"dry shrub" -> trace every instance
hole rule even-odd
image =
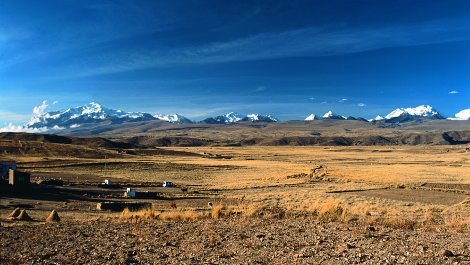
[[[407,216],[403,215],[401,216],[395,216],[384,218],[381,223],[383,225],[388,227],[401,229],[412,230],[416,228],[418,224],[419,223],[415,220]]]
[[[431,209],[426,209],[423,214],[423,222],[422,220],[423,225],[435,225],[439,224],[442,220],[442,218],[439,212],[435,211],[434,211]]]
[[[189,211],[184,211],[164,212],[160,213],[157,218],[163,220],[165,220],[170,221],[168,220],[177,221],[196,221],[208,217],[202,213],[198,213],[192,210],[187,210]]]
[[[126,208],[121,212],[120,217],[120,219],[123,220],[133,222],[137,222],[147,220],[157,219],[157,216],[161,213],[148,208],[149,209],[144,209],[137,211],[131,211],[127,208]]]
[[[242,210],[244,216],[249,217],[254,217],[259,216],[262,211],[263,208],[264,207],[256,204],[251,204],[249,205],[245,205]]]
[[[327,199],[327,200],[319,204],[317,204],[315,213],[319,219],[319,220],[326,221],[344,221],[347,217],[347,212],[343,206],[342,207],[341,202],[340,200],[332,199]]]
[[[470,216],[464,216],[454,213],[450,214],[449,214],[444,217],[444,223],[445,227],[452,231],[458,232],[460,233],[465,232],[470,230]]]
[[[203,213],[199,213],[192,210],[182,211],[175,211],[165,212],[155,211],[151,209],[145,209],[134,212],[130,211],[126,208],[120,215],[120,219],[124,221],[135,222],[155,220],[163,220],[170,221],[168,220],[177,221],[194,221],[202,219],[208,217]]]
[[[239,215],[240,213],[240,206],[225,206],[221,204],[218,204],[214,206],[212,211],[210,215],[213,219],[227,218],[235,215]]]
[[[224,214],[225,207],[223,205],[219,204],[214,206],[212,211],[211,216],[213,219],[217,219],[221,218]]]
[[[245,217],[252,217],[273,218],[282,218],[286,217],[286,210],[283,208],[278,206],[274,206],[266,204],[248,204],[241,207],[241,214]]]

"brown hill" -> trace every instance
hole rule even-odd
[[[167,150],[156,148],[150,148],[142,147],[137,144],[118,142],[99,137],[75,137],[46,134],[16,133],[0,133],[0,156],[19,156],[23,155],[36,156],[59,157],[94,158],[105,158],[120,157],[130,155],[183,155],[187,156],[200,155],[188,152]]]

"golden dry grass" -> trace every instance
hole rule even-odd
[[[92,174],[102,179],[109,178],[125,181],[148,182],[171,181],[194,190],[216,189],[221,192],[209,200],[224,199],[239,200],[238,205],[222,206],[215,203],[211,212],[194,209],[179,208],[168,211],[124,214],[140,220],[152,219],[165,220],[196,220],[200,218],[223,218],[234,215],[250,217],[286,217],[306,214],[313,215],[322,220],[384,225],[409,228],[426,227],[431,230],[438,226],[457,231],[468,230],[470,215],[470,203],[442,203],[430,195],[418,201],[413,196],[414,188],[425,193],[427,189],[419,187],[424,183],[470,184],[470,153],[464,153],[462,146],[404,146],[382,147],[277,147],[252,146],[248,147],[176,147],[167,149],[200,153],[210,153],[230,157],[232,159],[213,159],[191,156],[154,156],[99,159],[72,159],[57,157],[49,157],[47,161],[39,157],[19,157],[18,160],[28,166],[31,171],[52,172],[64,174]],[[412,195],[401,198],[397,195],[393,197],[372,196],[365,193],[348,191],[378,190],[377,193],[393,191],[384,189],[399,186]],[[327,169],[327,178],[321,181],[307,177],[288,178],[288,176],[304,173],[309,174],[312,168],[321,164]],[[468,191],[441,192],[443,196],[470,199]],[[48,161],[56,160],[59,166],[36,167],[37,163],[48,165]]]
[[[157,211],[150,209],[146,209],[134,212],[125,209],[119,216],[119,220],[127,222],[169,221],[173,222],[184,221],[195,221],[203,219],[240,218],[296,218],[300,217],[317,219],[326,222],[342,222],[370,226],[382,226],[403,229],[421,229],[429,231],[449,231],[462,233],[466,233],[470,232],[470,217],[457,214],[447,214],[442,212],[438,209],[427,209],[421,212],[416,213],[402,212],[395,208],[383,209],[379,212],[377,208],[371,205],[365,204],[355,204],[351,205],[344,201],[336,199],[330,199],[325,201],[314,204],[307,210],[288,210],[281,207],[277,207],[261,204],[245,204],[233,206],[216,205],[212,210],[202,211],[189,210],[171,211]]]

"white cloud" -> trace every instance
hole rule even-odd
[[[44,127],[38,128],[29,127],[22,125],[15,125],[11,123],[9,123],[6,127],[2,128],[0,128],[0,133],[3,132],[16,132],[35,133],[43,133],[53,130],[57,131],[58,130],[62,130],[66,128],[62,127],[56,125],[51,128]]]
[[[344,98],[341,99],[337,102],[342,103],[348,101],[348,99]]]
[[[316,98],[312,97],[307,98],[312,101],[315,100],[315,99]]]
[[[47,107],[48,107],[47,102],[45,99],[40,106],[37,106],[33,108],[33,115],[38,116],[42,115],[45,111]]]
[[[52,104],[54,105],[59,103],[59,101],[55,100],[55,102],[54,100]]]
[[[358,103],[357,106],[359,107],[363,107],[368,106],[366,104],[362,103]]]
[[[47,131],[48,130],[46,127],[40,128],[32,128],[21,125],[14,125],[11,123],[9,123],[8,126],[4,127],[5,128],[0,128],[0,132],[18,132],[37,133],[42,133]]]
[[[258,86],[257,88],[252,91],[256,93],[257,92],[261,92],[266,90],[266,87],[264,86]]]
[[[42,116],[46,111],[49,105],[48,105],[46,100],[44,100],[40,106],[37,106],[33,108],[33,114],[28,124],[29,125],[36,124],[34,123],[40,122],[40,120]]]
[[[461,92],[454,90],[452,91],[451,91],[447,94],[458,94]]]

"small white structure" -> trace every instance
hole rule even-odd
[[[132,188],[127,188],[125,193],[124,194],[125,197],[131,198],[135,198],[136,196],[136,190]]]
[[[163,183],[163,187],[174,187],[175,186],[172,182],[166,181],[164,182]]]
[[[107,179],[105,179],[104,182],[105,185],[112,185],[113,184],[111,180]]]

